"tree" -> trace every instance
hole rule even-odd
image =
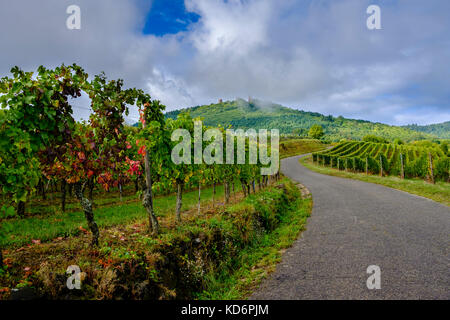
[[[107,190],[112,186],[120,186],[126,180],[127,137],[123,129],[123,114],[128,112],[127,105],[136,105],[143,110],[143,118],[148,123],[165,121],[161,110],[165,108],[153,100],[141,90],[131,89],[123,89],[123,80],[107,81],[104,74],[95,76],[92,81],[88,81],[88,75],[77,64],[69,67],[63,66],[50,70],[40,66],[36,75],[31,72],[24,72],[17,67],[12,69],[13,78],[2,78],[0,82],[0,104],[2,111],[0,123],[1,148],[0,173],[1,190],[6,199],[13,199],[21,209],[27,197],[34,191],[43,173],[47,178],[54,180],[64,179],[70,185],[75,184],[75,194],[80,202],[93,235],[92,244],[97,246],[99,231],[94,219],[91,201],[83,196],[84,188],[89,184],[92,190],[93,183],[97,182]],[[80,97],[83,91],[89,96],[93,112],[88,123],[76,123],[72,115],[72,108],[68,101],[72,98]],[[146,173],[150,172],[147,182],[150,197],[144,197],[146,207],[152,207],[151,194],[151,174],[149,168]],[[9,211],[8,204],[2,200],[2,211]],[[157,228],[157,222],[152,213],[151,218]],[[146,167],[150,163],[146,155]]]
[[[300,128],[296,128],[292,130],[292,135],[299,136],[303,136],[307,134],[307,133],[306,129]]]
[[[22,217],[24,213],[24,205],[28,197],[34,190],[38,183],[40,176],[40,164],[31,145],[31,142],[27,133],[16,127],[5,124],[1,119],[0,121],[4,123],[0,125],[0,192],[4,197],[5,203],[2,202],[3,212],[9,205],[7,200],[12,198],[13,202],[17,204],[17,214]]]
[[[368,142],[383,143],[388,143],[390,142],[386,139],[382,137],[374,135],[367,135],[363,137],[362,141]]]
[[[36,75],[32,72],[25,72],[15,66],[11,71],[13,78],[3,77],[0,82],[0,105],[3,110],[0,125],[0,130],[4,136],[1,146],[3,164],[0,168],[0,176],[5,177],[7,182],[3,184],[2,192],[9,194],[22,210],[27,197],[34,191],[40,176],[40,164],[51,161],[65,152],[66,141],[70,140],[74,124],[71,105],[67,102],[69,97],[74,98],[81,96],[81,88],[86,81],[87,76],[81,68],[75,65],[68,67],[62,66],[51,71],[41,66]]]
[[[443,141],[440,145],[441,146],[439,146],[442,151],[445,155],[448,155],[449,153],[448,143],[447,141]]]
[[[36,73],[23,71],[17,67],[11,68],[12,78],[5,77],[0,80],[0,106],[1,110],[0,119],[0,177],[2,200],[0,211],[1,215],[12,215],[10,199],[17,204],[18,214],[24,214],[26,198],[34,192],[41,176],[40,170],[43,163],[53,160],[66,152],[66,142],[71,139],[72,130],[75,122],[72,116],[72,107],[68,102],[69,98],[76,98],[81,96],[81,89],[88,77],[81,68],[75,65],[68,67],[63,65],[55,70],[49,70],[40,65]],[[0,262],[2,262],[1,249],[0,250]]]
[[[189,182],[194,173],[194,167],[192,163],[192,157],[191,152],[193,145],[192,137],[194,136],[194,121],[188,113],[180,113],[176,120],[169,119],[166,123],[166,127],[171,136],[171,148],[172,152],[179,152],[178,155],[182,161],[181,163],[174,163],[171,159],[167,159],[166,163],[167,173],[166,178],[172,179],[177,189],[176,218],[176,222],[181,222],[181,216],[182,198],[184,186]],[[189,136],[185,137],[181,135],[172,136],[172,132],[180,128],[182,131]],[[180,137],[182,141],[180,144]],[[181,146],[181,149],[177,148]],[[185,141],[188,138],[190,139]]]
[[[138,95],[136,103],[140,111],[140,125],[141,131],[138,135],[143,139],[140,139],[140,148],[139,153],[144,157],[146,188],[142,202],[148,214],[149,220],[149,228],[155,235],[159,233],[159,224],[153,208],[153,193],[152,189],[153,185],[152,172],[152,163],[151,158],[155,160],[161,167],[164,160],[163,155],[161,151],[165,145],[166,149],[168,144],[164,144],[165,140],[164,129],[164,116],[162,112],[166,108],[157,100],[151,100],[150,95],[146,94],[141,90],[137,90]]]
[[[92,245],[98,245],[99,230],[94,218],[94,214],[92,210],[92,190],[96,181],[107,191],[112,186],[120,186],[125,176],[124,164],[126,159],[125,151],[127,146],[126,135],[123,131],[123,125],[124,121],[123,114],[128,112],[127,104],[134,104],[137,93],[135,89],[123,89],[123,80],[107,80],[105,74],[94,76],[91,82],[85,81],[82,87],[83,91],[89,95],[93,112],[90,116],[89,123],[76,123],[72,132],[71,140],[67,141],[64,155],[57,157],[52,161],[48,161],[44,169],[46,175],[64,179],[70,184],[75,184],[75,196],[80,202],[90,229],[93,235]],[[87,185],[90,189],[90,198],[84,198],[84,191]]]
[[[199,147],[201,145],[200,151],[201,149],[201,158],[202,160],[200,164],[193,164],[193,179],[198,187],[198,194],[197,211],[199,215],[201,212],[201,190],[202,186],[208,182],[207,178],[208,178],[208,163],[206,163],[206,159],[203,158],[203,149],[209,144],[204,141],[206,128],[200,120],[201,119],[195,119],[199,121],[198,124],[201,124],[200,130],[197,134],[201,131],[201,141],[197,142]],[[214,166],[216,164],[210,164],[210,166]],[[212,145],[215,142],[211,142]],[[205,162],[204,164],[203,159]]]
[[[319,138],[323,137],[324,133],[323,129],[321,125],[316,124],[312,126],[311,127],[309,130],[309,136],[314,139],[321,139]]]

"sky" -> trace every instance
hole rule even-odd
[[[79,63],[91,76],[104,71],[110,79],[123,78],[127,87],[140,87],[172,110],[248,96],[285,105],[292,108],[397,125],[438,123],[450,120],[450,1],[442,0],[216,0],[16,0],[0,0],[0,76],[9,75],[9,71],[15,64],[28,71],[36,70],[39,65],[55,67],[61,64]],[[69,5],[79,5],[81,12],[81,30],[69,30],[66,26],[67,15],[66,10]],[[381,10],[381,30],[369,30],[365,22],[370,15],[365,12],[370,4],[377,4]],[[89,114],[89,100],[85,97],[73,101],[76,119],[87,119]],[[137,111],[133,107],[127,120],[131,123],[137,120]]]

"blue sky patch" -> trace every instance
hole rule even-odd
[[[143,32],[145,34],[150,34],[158,36],[163,36],[167,34],[175,34],[181,31],[186,31],[189,25],[198,21],[200,16],[194,13],[187,12],[184,4],[184,0],[154,0],[154,2],[148,15],[147,14],[146,23]]]

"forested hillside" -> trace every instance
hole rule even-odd
[[[414,131],[408,128],[361,120],[348,119],[341,117],[326,116],[322,114],[291,109],[277,104],[265,103],[258,100],[251,100],[250,103],[241,99],[233,101],[227,101],[220,103],[189,108],[192,117],[203,117],[206,125],[210,126],[225,125],[230,125],[235,128],[243,128],[268,129],[275,128],[279,129],[281,133],[287,134],[294,133],[301,136],[306,136],[310,127],[314,124],[318,124],[323,127],[327,139],[337,141],[343,138],[350,139],[361,139],[368,134],[374,134],[390,140],[397,138],[407,141],[435,138],[440,137],[445,138],[448,134],[448,130],[441,130],[429,131],[432,133]],[[171,118],[176,118],[179,113],[184,110],[178,110],[166,113],[166,117]]]
[[[441,138],[448,139],[450,139],[450,121],[447,121],[447,122],[422,126],[416,125],[416,124],[405,126],[404,127],[414,131],[427,133],[432,134]]]

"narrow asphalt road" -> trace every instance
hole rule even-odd
[[[307,223],[306,229],[292,247],[286,251],[276,271],[262,283],[259,289],[252,295],[251,299],[422,299],[450,299],[450,209],[436,202],[400,191],[374,184],[319,174],[311,171],[298,163],[300,155],[282,160],[281,169],[286,176],[305,185],[312,193],[314,204],[312,214]],[[381,270],[381,289],[368,290],[366,282],[371,275],[366,272],[369,265],[378,265]]]

